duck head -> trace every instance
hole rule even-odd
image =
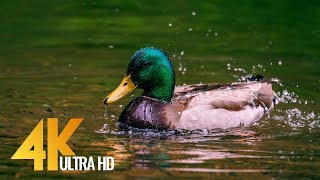
[[[145,96],[166,102],[170,102],[173,94],[175,83],[175,75],[173,67],[168,57],[165,52],[160,49],[155,48],[151,47],[147,47],[139,50],[131,57],[127,70],[126,74],[119,86],[110,94],[102,101],[106,104],[110,104],[117,101],[131,92],[136,88],[140,88],[144,90],[142,96]]]

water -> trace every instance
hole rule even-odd
[[[104,118],[107,119],[108,118],[107,105],[105,105],[104,108]]]
[[[79,173],[59,172],[34,172],[32,160],[10,160],[11,156],[35,126],[41,118],[59,117],[61,129],[70,117],[81,117],[85,119],[70,140],[69,144],[78,156],[114,156],[116,164],[114,172],[82,172],[81,177],[114,178],[142,177],[166,178],[170,177],[191,178],[199,177],[206,178],[278,178],[319,178],[320,170],[320,119],[319,115],[320,65],[318,46],[320,48],[320,4],[316,1],[303,2],[281,1],[255,1],[227,2],[218,0],[214,2],[180,2],[164,1],[158,2],[136,1],[78,1],[50,2],[36,0],[20,2],[3,1],[1,6],[0,79],[0,123],[1,133],[0,174],[1,178],[24,178],[47,177],[56,178],[79,177]],[[179,130],[166,132],[142,131],[130,128],[126,130],[119,129],[116,119],[124,108],[132,99],[130,95],[117,103],[108,106],[108,120],[104,115],[103,98],[117,86],[125,73],[128,60],[137,49],[147,46],[161,47],[168,54],[175,68],[177,85],[188,84],[218,82],[225,83],[244,79],[250,75],[262,74],[269,78],[277,78],[281,82],[273,85],[280,102],[271,114],[249,128],[242,127],[228,130],[201,130],[189,132]],[[134,97],[140,96],[142,90],[137,90]]]

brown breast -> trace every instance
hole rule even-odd
[[[170,126],[170,122],[168,122],[168,119],[166,115],[165,108],[167,106],[171,104],[157,100],[143,96],[142,96],[135,99],[131,102],[130,102],[122,113],[119,119],[119,122],[125,123],[130,126],[138,128],[146,128],[157,129],[161,130],[166,129]]]

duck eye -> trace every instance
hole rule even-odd
[[[150,65],[150,62],[145,62],[141,65],[144,67],[146,67]]]

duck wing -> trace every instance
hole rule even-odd
[[[206,128],[207,129],[220,128],[224,129],[234,127],[241,125],[247,126],[260,119],[263,115],[274,107],[274,99],[276,98],[276,94],[272,89],[272,83],[255,81],[253,82],[243,82],[227,84],[197,84],[186,86],[180,86],[175,88],[173,99],[173,106],[180,106],[181,111],[179,120],[173,124],[175,128],[189,129],[189,130]]]

